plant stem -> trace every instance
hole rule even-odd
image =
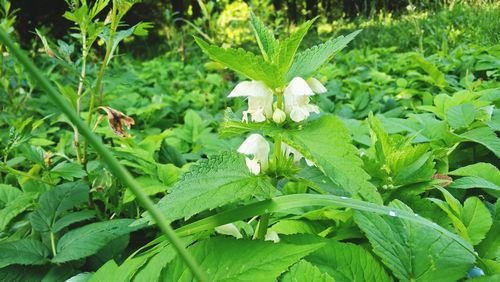
[[[75,111],[57,91],[47,78],[45,78],[41,72],[19,47],[17,47],[4,30],[0,27],[0,39],[11,52],[39,84],[39,85],[49,96],[54,104],[58,107],[79,130],[89,143],[101,157],[115,177],[121,181],[124,186],[129,188],[141,205],[148,211],[155,222],[160,229],[166,236],[181,258],[191,270],[195,278],[201,281],[207,281],[206,276],[192,256],[186,250],[183,243],[167,222],[165,217],[146,194],[145,195],[138,183],[132,176],[118,161],[100,140],[80,118]]]
[[[80,116],[81,106],[81,101],[84,81],[86,76],[86,62],[88,53],[86,43],[86,31],[82,29],[81,35],[82,33],[82,66],[79,81],[77,92],[76,109],[78,117]],[[74,127],[74,145],[78,162],[83,164],[83,162],[79,139],[79,133],[78,128]]]
[[[55,236],[53,232],[50,232],[50,236],[51,246],[52,253],[54,257],[57,255],[56,248],[55,240]]]
[[[258,223],[257,230],[253,237],[253,239],[264,240],[267,233],[268,226],[270,214],[268,213],[262,215]]]

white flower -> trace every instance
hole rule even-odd
[[[291,157],[289,156],[293,155],[293,160],[296,164],[297,163],[303,158],[305,159],[306,163],[308,166],[312,166],[315,165],[313,161],[307,159],[298,151],[289,145],[283,142],[281,144],[282,155],[283,154],[287,157]]]
[[[290,81],[289,85],[285,88],[284,92],[285,106],[285,112],[290,115],[290,117],[293,121],[298,122],[302,121],[308,118],[311,112],[319,113],[319,107],[315,105],[309,104],[310,101],[309,96],[311,96],[315,93],[322,93],[326,92],[326,89],[317,79],[311,78],[307,81],[299,77],[295,77]]]
[[[273,114],[273,121],[278,124],[284,122],[286,120],[286,116],[285,112],[278,108],[276,108]]]
[[[255,122],[262,122],[266,120],[266,118],[271,118],[272,114],[272,110],[273,94],[272,90],[266,86],[263,82],[257,81],[245,81],[238,84],[231,92],[227,97],[248,97],[248,110],[243,112],[243,116],[242,120],[248,122],[248,114],[252,115],[251,116],[251,120]]]
[[[234,224],[230,223],[231,224],[220,225],[222,226],[215,227],[215,231],[220,234],[233,236],[234,237],[238,239],[244,238],[236,226]]]
[[[246,164],[249,169],[252,173],[256,175],[260,173],[260,171],[266,169],[268,166],[268,159],[270,150],[270,146],[266,140],[262,135],[258,134],[251,134],[240,146],[237,151],[248,156],[252,154],[253,158],[246,157]]]

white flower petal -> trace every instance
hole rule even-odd
[[[269,231],[265,236],[265,241],[271,241],[275,243],[279,243],[280,241],[280,239],[276,231]]]
[[[258,175],[260,172],[261,167],[256,158],[252,159],[251,159],[247,157],[245,158],[246,164],[251,173]]]
[[[309,112],[302,107],[294,107],[290,113],[290,117],[293,121],[298,122],[300,122],[308,118],[309,116]]]
[[[256,97],[267,96],[271,95],[272,97],[272,90],[268,87],[262,82],[258,81],[243,81],[238,84],[231,92],[231,93],[227,96],[231,98],[234,97],[240,97],[244,96],[249,97]]]
[[[231,224],[220,225],[222,226],[215,227],[215,231],[220,234],[233,236],[234,237],[238,239],[244,238],[236,226],[234,224],[230,223]]]
[[[298,96],[302,96],[306,95],[307,96],[311,96],[315,94],[308,84],[303,78],[299,77],[294,77],[290,82],[286,88],[285,87],[284,94],[286,96],[291,95]]]
[[[314,93],[323,93],[327,92],[327,90],[324,86],[318,79],[312,77],[306,80],[307,83]]]

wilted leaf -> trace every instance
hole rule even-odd
[[[124,114],[123,113],[112,108],[107,106],[102,106],[98,108],[104,110],[107,114],[108,118],[108,122],[110,126],[114,133],[121,137],[126,137],[130,136],[124,131],[123,126],[124,124],[130,130],[131,126],[135,124],[135,120],[130,117]]]

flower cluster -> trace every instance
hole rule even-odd
[[[281,105],[274,101],[274,91],[262,82],[258,81],[245,81],[238,84],[231,92],[228,97],[248,97],[248,109],[243,112],[242,122],[249,122],[249,115],[251,122],[259,123],[270,119],[279,124],[284,122],[288,117],[295,122],[300,122],[306,120],[310,115],[310,113],[319,113],[319,107],[310,103],[310,96],[321,93],[325,93],[328,90],[322,85],[320,81],[314,78],[310,78],[306,80],[300,77],[294,77],[282,91],[276,90],[276,95],[282,95],[282,101]],[[251,134],[241,145],[238,149],[238,152],[246,155],[246,165],[252,173],[257,175],[262,171],[268,168],[269,162],[270,145],[262,135],[258,134]],[[293,156],[294,162],[298,162],[303,158],[302,154],[288,144],[281,142],[281,154],[289,158]],[[314,165],[312,161],[305,159],[306,163],[310,166]]]

